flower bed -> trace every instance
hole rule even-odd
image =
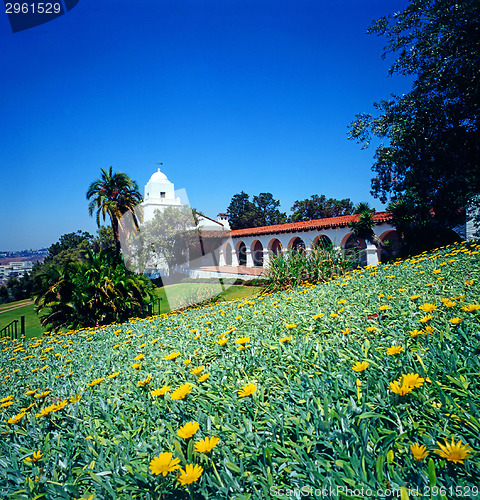
[[[1,345],[0,429],[3,436],[1,443],[0,496],[5,498],[90,499],[143,498],[259,498],[304,496],[334,498],[390,498],[396,495],[441,498],[478,498],[480,434],[480,245],[465,242],[406,260],[356,271],[322,285],[309,284],[280,293],[239,300],[118,325],[48,336],[26,343],[4,340]]]

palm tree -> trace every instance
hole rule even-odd
[[[139,223],[134,210],[136,206],[142,202],[142,196],[139,191],[137,183],[127,175],[121,172],[113,172],[111,165],[108,171],[101,169],[102,174],[100,178],[91,184],[86,194],[87,199],[90,200],[88,207],[89,214],[91,217],[96,209],[96,223],[100,228],[100,216],[105,221],[107,214],[110,218],[115,241],[116,254],[119,255],[121,250],[119,228],[121,216],[130,211],[135,227],[138,230]]]
[[[390,251],[382,241],[375,233],[372,228],[375,226],[375,221],[373,217],[374,209],[370,208],[369,204],[365,202],[359,202],[355,208],[355,214],[358,214],[358,220],[350,223],[350,227],[353,233],[357,238],[361,238],[370,242],[377,248],[385,252],[389,257]]]

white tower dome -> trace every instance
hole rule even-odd
[[[181,204],[180,199],[175,196],[174,184],[168,180],[167,176],[159,169],[153,174],[147,184],[145,185],[143,206],[144,210],[144,221],[146,222],[152,219],[156,210],[162,210],[167,206],[180,206]]]

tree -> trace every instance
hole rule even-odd
[[[281,213],[278,209],[280,202],[274,199],[272,193],[261,193],[257,196],[253,196],[253,203],[250,199],[249,195],[242,191],[240,194],[235,194],[232,198],[231,202],[227,210],[230,227],[233,229],[240,229],[278,224],[285,222],[287,218],[285,213]]]
[[[253,196],[253,204],[255,207],[257,215],[256,222],[258,226],[266,226],[284,223],[287,218],[285,213],[281,213],[278,208],[280,206],[280,202],[274,199],[272,193],[261,193],[257,196]]]
[[[154,294],[153,287],[148,278],[142,275],[137,275],[126,269],[118,255],[108,251],[95,253],[89,248],[84,261],[72,260],[61,266],[56,264],[47,267],[38,277],[40,284],[35,300],[37,311],[46,313],[41,318],[42,325],[50,327],[54,330],[87,327],[126,321],[129,317],[141,315]]]
[[[236,194],[233,196],[229,206],[227,209],[228,218],[230,227],[234,230],[252,227],[257,227],[257,221],[256,219],[257,215],[254,204],[249,199],[249,195],[242,191],[240,194]]]
[[[294,204],[291,208],[292,213],[291,218],[292,222],[313,220],[316,219],[348,215],[354,213],[354,206],[349,198],[340,200],[332,198],[327,199],[325,195],[318,195],[314,194],[308,199],[297,201]]]
[[[67,233],[60,236],[59,241],[51,245],[48,249],[48,254],[44,261],[48,262],[63,251],[71,249],[77,249],[79,245],[86,241],[89,243],[93,237],[90,233],[79,230],[76,232]]]
[[[411,0],[404,10],[374,22],[368,32],[387,37],[387,43],[383,57],[390,53],[396,54],[396,59],[390,69],[390,75],[399,74],[414,77],[410,93],[374,103],[379,115],[358,114],[350,126],[349,138],[353,139],[367,147],[374,136],[384,142],[377,146],[373,165],[372,194],[385,203],[389,198],[393,201],[403,199],[419,214],[434,214],[437,221],[444,225],[455,225],[465,208],[480,191],[480,112],[480,2],[476,0]]]
[[[88,207],[89,214],[91,217],[96,210],[96,222],[100,228],[100,216],[105,221],[107,215],[109,216],[115,240],[115,249],[118,256],[121,251],[119,222],[123,214],[128,212],[131,213],[137,231],[139,227],[139,222],[135,214],[135,206],[142,202],[142,197],[139,191],[137,183],[127,175],[121,172],[117,172],[113,173],[111,166],[108,171],[101,169],[101,174],[100,178],[91,184],[86,194],[87,199],[90,200]]]
[[[192,253],[200,244],[200,234],[195,225],[195,220],[191,209],[187,206],[168,206],[161,210],[156,210],[153,219],[143,224],[140,230],[131,241],[128,246],[131,251],[131,259],[130,263],[138,272],[142,272],[147,268],[167,268],[169,274],[175,272],[179,266],[187,262]]]
[[[349,226],[356,237],[361,238],[368,241],[377,247],[382,249],[388,253],[388,250],[380,239],[373,230],[375,223],[373,216],[375,210],[371,208],[367,202],[360,202],[354,209],[355,213],[358,214],[358,220],[351,222]]]

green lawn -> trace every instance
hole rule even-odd
[[[42,328],[38,315],[35,313],[33,304],[28,304],[31,300],[24,300],[0,305],[0,329],[4,327],[14,320],[19,320],[18,327],[18,333],[20,336],[20,319],[21,315],[25,315],[25,322],[26,338],[30,338],[42,336],[47,329]],[[190,296],[199,290],[203,289],[204,285],[197,283],[187,283],[183,284],[170,285],[166,288],[157,288],[157,297],[162,298],[161,307],[161,313],[165,313],[170,311],[167,295],[172,300],[178,301],[185,296]],[[221,301],[226,301],[251,296],[260,292],[263,288],[259,287],[234,285],[226,288],[221,294]],[[27,305],[13,309],[10,308],[23,304]],[[157,308],[154,312],[157,313]]]
[[[161,307],[161,313],[165,313],[170,311],[169,302],[181,307],[183,299],[190,299],[195,301],[195,299],[207,298],[219,294],[220,301],[225,301],[252,296],[260,292],[264,288],[256,286],[243,286],[239,285],[225,286],[224,290],[218,285],[213,285],[198,283],[179,283],[181,284],[168,285],[167,287],[157,288],[157,297],[162,298]]]
[[[20,335],[20,318],[23,314],[25,317],[25,322],[26,338],[41,337],[46,329],[42,328],[39,318],[34,310],[34,305],[31,304],[5,311],[10,307],[24,303],[28,303],[30,300],[14,302],[0,306],[0,329],[4,327],[14,320],[19,320],[18,327],[18,335]]]

